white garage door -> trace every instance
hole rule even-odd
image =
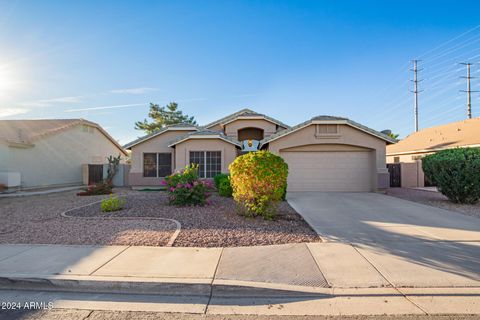
[[[288,186],[288,191],[334,191],[357,192],[365,192],[372,191],[372,163],[371,152],[282,152],[281,155],[289,165]]]

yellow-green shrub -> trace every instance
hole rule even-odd
[[[286,187],[288,171],[288,166],[282,158],[267,151],[257,151],[248,153],[238,157],[229,165],[230,175],[230,181],[232,186],[234,199],[244,210],[245,214],[253,216],[259,215],[267,219],[272,219],[275,215],[276,204],[282,199]]]
[[[101,210],[104,212],[110,212],[122,210],[126,203],[126,199],[121,197],[116,197],[111,195],[110,197],[102,200],[101,203]]]

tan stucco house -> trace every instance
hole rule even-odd
[[[155,133],[140,138],[124,146],[130,150],[132,166],[129,181],[132,186],[149,186],[161,184],[162,178],[176,170],[183,169],[188,163],[198,163],[200,167],[200,177],[211,178],[221,172],[228,172],[228,166],[237,156],[245,152],[259,150],[268,150],[283,157],[289,166],[288,191],[346,191],[367,192],[388,187],[389,183],[385,160],[385,145],[395,142],[390,137],[345,118],[325,116],[316,117],[293,127],[273,118],[247,109],[240,111],[201,127],[183,124],[166,127]]]
[[[55,119],[51,120],[0,120],[0,183],[4,184],[13,189],[22,189],[77,185],[85,184],[85,166],[89,164],[94,165],[102,165],[107,162],[106,157],[120,154],[124,160],[127,155],[126,151],[98,124],[82,119]]]
[[[433,127],[421,130],[417,132],[413,133],[397,143],[387,146],[387,164],[391,164],[396,168],[399,178],[396,186],[407,187],[421,187],[428,186],[429,182],[425,178],[422,168],[422,158],[426,155],[431,154],[446,149],[461,147],[480,147],[480,118],[475,118]]]

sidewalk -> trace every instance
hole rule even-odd
[[[417,287],[413,285],[396,286],[389,276],[372,265],[358,249],[348,244],[338,243],[315,243],[252,247],[226,248],[186,248],[102,246],[18,245],[0,245],[0,300],[5,301],[53,301],[56,308],[69,308],[103,310],[117,310],[227,314],[325,315],[360,314],[475,314],[480,313],[480,283],[470,279],[469,286],[455,287]],[[418,280],[413,273],[402,277],[412,283]]]
[[[57,193],[74,190],[79,190],[84,188],[86,187],[82,185],[80,186],[60,187],[56,188],[52,188],[36,190],[18,191],[8,193],[0,193],[0,198],[6,198],[19,197],[30,196],[43,195],[48,194]]]

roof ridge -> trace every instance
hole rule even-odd
[[[278,120],[268,116],[266,114],[260,113],[251,109],[247,108],[245,108],[231,114],[209,123],[204,126],[208,128],[219,124],[220,124],[224,123],[228,121],[236,119],[238,117],[242,116],[242,114],[244,114],[248,113],[252,115],[265,117],[264,118],[267,120],[283,127],[289,128],[290,126]]]
[[[289,133],[297,130],[307,126],[311,124],[315,121],[344,121],[351,126],[355,127],[366,132],[376,136],[381,139],[385,140],[392,143],[396,142],[396,140],[380,132],[365,126],[348,118],[341,117],[327,116],[317,116],[291,127],[285,129],[277,132],[265,138],[260,141],[260,146],[271,141]]]

